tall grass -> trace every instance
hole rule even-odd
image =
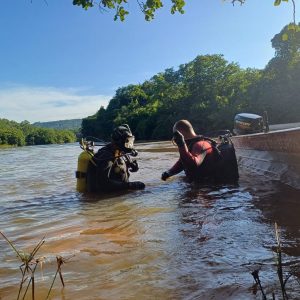
[[[45,242],[45,237],[42,238],[36,245],[30,253],[20,250],[8,239],[4,233],[0,231],[0,234],[6,241],[17,255],[19,259],[21,264],[19,267],[21,273],[21,277],[18,291],[17,300],[21,299],[25,299],[26,296],[31,286],[31,294],[32,300],[35,300],[35,291],[36,287],[35,282],[35,272],[38,264],[42,264],[45,260],[43,256],[36,258],[37,253]],[[61,256],[56,256],[57,266],[56,272],[46,297],[46,300],[49,298],[52,289],[54,285],[55,280],[58,274],[59,274],[62,285],[65,286],[64,282],[61,268],[64,263],[72,257],[66,259]]]

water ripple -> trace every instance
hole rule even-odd
[[[251,288],[253,281],[249,270],[261,266],[263,283],[270,291],[277,283],[274,261],[274,221],[278,223],[281,229],[282,246],[286,267],[291,267],[300,260],[300,219],[299,192],[265,180],[261,177],[242,173],[238,186],[201,186],[187,184],[181,174],[163,183],[159,176],[176,161],[178,155],[169,143],[139,144],[140,172],[131,175],[132,180],[143,180],[146,184],[146,190],[129,193],[116,193],[109,196],[93,195],[82,195],[76,192],[74,173],[80,148],[75,144],[64,145],[39,146],[0,150],[0,229],[22,250],[31,251],[44,235],[46,240],[38,254],[47,258],[43,276],[37,273],[38,299],[44,299],[55,270],[55,255],[75,256],[62,267],[67,285],[62,295],[59,284],[55,284],[52,295],[56,299],[236,299],[260,299],[259,294],[253,296]],[[19,278],[19,263],[10,247],[4,240],[0,238],[0,299],[9,299],[17,293]],[[291,282],[294,294],[300,290]]]

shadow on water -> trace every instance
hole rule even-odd
[[[300,272],[294,270],[299,270],[300,254],[300,238],[299,199],[300,191],[290,188],[254,175],[242,174],[241,179],[238,185],[207,186],[185,185],[178,195],[178,213],[180,221],[181,242],[188,247],[175,257],[181,257],[178,268],[190,266],[193,274],[191,283],[185,280],[190,276],[184,277],[185,286],[195,290],[195,295],[211,299],[247,299],[260,296],[256,289],[251,289],[251,272],[259,267],[268,296],[272,297],[272,292],[280,296],[280,288],[276,272],[276,262],[274,258],[276,243],[274,225],[275,221],[281,227],[282,237],[282,248],[286,276],[293,272],[294,276],[291,277],[287,285],[288,294],[293,299],[297,299],[300,292],[298,281]],[[191,294],[183,288],[181,291],[184,298]],[[248,280],[249,286],[245,285]]]
[[[300,221],[299,217],[300,213],[300,208],[299,204],[300,196],[300,191],[285,185],[281,184],[276,181],[265,180],[265,178],[253,176],[249,178],[253,180],[252,185],[248,183],[246,188],[253,196],[253,205],[260,213],[257,217],[257,222],[261,223],[270,228],[269,235],[271,237],[266,239],[263,245],[269,252],[274,253],[274,259],[269,262],[262,259],[256,261],[260,266],[262,271],[275,274],[277,261],[275,258],[275,254],[277,250],[277,246],[275,234],[275,222],[279,227],[279,233],[281,244],[284,278],[288,278],[292,274],[286,285],[289,297],[289,299],[300,299],[300,251]],[[270,277],[267,273],[265,282],[269,290],[277,291],[280,296],[278,279],[270,281]]]
[[[78,198],[82,205],[84,205],[84,203],[94,203],[100,201],[104,201],[108,200],[109,201],[120,200],[125,197],[130,197],[130,193],[131,194],[133,193],[129,191],[119,191],[117,192],[112,192],[100,194],[90,193],[77,193]]]
[[[299,203],[300,199],[300,192],[283,185],[281,186],[276,185],[276,191],[272,194],[266,194],[255,200],[254,201],[255,206],[261,210],[262,214],[262,222],[268,222],[272,224],[277,223],[282,230],[282,234],[283,252],[291,256],[300,257],[300,207]]]

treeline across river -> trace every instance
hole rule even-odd
[[[191,62],[180,65],[177,70],[171,68],[159,73],[143,83],[125,86],[118,89],[106,108],[102,107],[94,115],[84,119],[82,123],[82,135],[108,139],[113,127],[122,123],[128,123],[138,139],[163,139],[170,138],[174,122],[182,118],[190,120],[199,133],[223,129],[232,129],[234,114],[243,112],[262,114],[264,110],[268,112],[270,123],[287,123],[300,121],[300,32],[293,31],[290,26],[285,26],[280,33],[276,34],[272,40],[272,46],[275,50],[275,56],[271,59],[263,70],[249,68],[243,69],[236,63],[226,61],[222,55],[202,55],[197,57]]]
[[[17,146],[32,145],[55,144],[74,142],[76,141],[76,135],[74,131],[68,130],[61,130],[46,128],[42,128],[31,125],[28,121],[24,121],[20,123],[14,121],[10,121],[6,119],[0,119],[0,145],[12,145]]]

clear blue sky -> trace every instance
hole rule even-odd
[[[197,55],[214,54],[224,54],[225,59],[239,63],[242,68],[248,67],[263,68],[274,55],[270,39],[292,20],[292,2],[282,2],[281,7],[273,7],[273,0],[247,0],[244,5],[232,5],[231,1],[213,0],[186,0],[185,14],[170,15],[170,0],[164,0],[166,6],[157,12],[154,21],[146,22],[135,1],[131,0],[128,8],[130,12],[125,22],[113,21],[113,12],[100,12],[96,7],[87,11],[72,5],[72,0],[47,0],[48,5],[42,0],[2,0],[0,14],[0,117],[18,121],[27,120],[31,122],[79,118],[94,114],[101,105],[106,105],[118,87],[139,83],[170,67],[176,68],[181,64],[193,60]]]

